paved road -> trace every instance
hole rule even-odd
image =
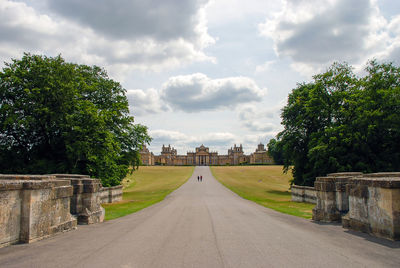
[[[69,232],[31,244],[16,245],[0,249],[0,267],[7,267],[175,267],[333,267],[400,267],[400,242],[392,242],[375,238],[359,233],[346,231],[340,225],[321,225],[302,219],[278,213],[243,199],[226,189],[213,178],[208,167],[197,167],[189,181],[162,202],[134,214],[101,224],[86,226],[79,226],[78,230]],[[203,183],[197,182],[197,175],[203,175]]]

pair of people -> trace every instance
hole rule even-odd
[[[198,181],[202,182],[202,176],[199,176],[197,177]]]

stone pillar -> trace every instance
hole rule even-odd
[[[343,227],[368,233],[380,237],[387,238],[393,240],[400,240],[400,171],[393,173],[380,173],[368,174],[361,177],[352,178],[347,186],[347,190],[349,194],[349,213],[342,218],[342,223]]]
[[[21,181],[2,180],[0,177],[0,247],[6,246],[11,244],[18,243],[20,238],[21,222],[21,211],[23,205],[21,196],[23,191],[23,185]]]
[[[349,179],[355,177],[362,175],[362,173],[358,172],[349,172],[345,173],[335,173],[329,174],[325,177],[317,177],[314,185],[316,192],[317,200],[315,208],[313,210],[313,214],[312,219],[316,221],[322,221],[326,222],[341,221],[341,216],[348,212],[348,196],[346,190],[346,185]]]
[[[91,224],[101,222],[103,221],[105,212],[101,205],[101,192],[100,194],[101,185],[100,180],[96,179],[92,179],[86,175],[64,174],[54,174],[55,177],[62,180],[69,180],[73,188],[73,195],[71,198],[71,214],[76,215],[78,220],[78,224]]]
[[[23,206],[21,212],[21,228],[20,241],[22,242],[29,243],[62,231],[71,229],[76,227],[76,220],[71,215],[69,209],[69,202],[73,192],[73,190],[68,181],[61,181],[50,178],[54,181],[33,181],[24,183],[24,189],[22,197]]]

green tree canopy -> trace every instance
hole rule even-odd
[[[125,92],[119,83],[109,78],[104,70],[96,66],[90,66],[68,63],[60,56],[52,58],[38,55],[24,54],[21,60],[13,59],[11,63],[6,63],[0,74],[0,173],[38,173],[42,174],[57,173],[74,173],[87,174],[101,179],[104,186],[118,185],[128,172],[129,166],[137,167],[140,160],[138,152],[143,144],[151,142],[146,127],[134,123],[133,117],[129,115],[129,107]]]
[[[283,152],[282,143],[273,138],[274,139],[271,139],[267,145],[269,155],[274,159],[275,164],[281,165],[284,164],[283,157]]]
[[[283,149],[283,159],[286,171],[293,164],[294,183],[301,185],[313,185],[315,178],[333,172],[356,171],[367,172],[400,171],[400,69],[390,63],[379,64],[375,61],[371,61],[365,70],[367,74],[363,77],[356,77],[351,67],[345,64],[334,64],[324,73],[315,76],[312,82],[300,84],[289,95],[287,104],[282,111],[282,122],[284,129],[277,137],[277,142]]]

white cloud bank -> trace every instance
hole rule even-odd
[[[308,1],[288,0],[282,0],[282,10],[276,13],[266,19],[265,23],[258,25],[261,34],[272,39],[274,43],[274,50],[278,56],[291,58],[294,62],[292,67],[296,70],[305,74],[315,73],[334,61],[346,61],[353,65],[364,64],[369,59],[375,57],[386,60],[399,60],[399,54],[395,52],[399,49],[398,24],[394,22],[400,20],[396,17],[389,23],[381,14],[376,0],[334,0],[324,1],[312,0]]]
[[[132,114],[136,115],[155,114],[163,112],[174,111],[195,112],[216,110],[226,108],[235,108],[246,103],[259,102],[266,93],[266,89],[261,88],[251,79],[247,77],[231,77],[216,79],[209,79],[206,75],[199,73],[189,75],[170,77],[163,85],[160,90],[152,89],[135,89],[127,90],[127,96],[130,106]]]
[[[260,108],[253,105],[246,105],[240,108],[238,114],[239,119],[244,127],[254,133],[264,133],[264,135],[274,136],[280,131],[282,127],[279,123],[280,110],[284,106],[284,102],[282,102],[277,105],[272,107],[266,108]]]
[[[130,112],[135,115],[158,114],[156,113],[166,112],[170,110],[168,106],[160,99],[158,91],[152,88],[146,90],[138,89],[127,90],[126,96],[127,96],[130,108]]]
[[[161,92],[161,98],[173,108],[177,110],[181,110],[187,112],[194,112],[208,110],[215,110],[221,108],[233,108],[240,104],[251,102],[259,102],[266,92],[266,89],[261,88],[251,79],[247,77],[230,77],[218,79],[212,79],[201,73],[196,73],[190,75],[171,77],[168,81],[164,83]]]
[[[48,1],[39,4],[34,1],[16,1],[0,0],[0,57],[4,59],[21,56],[23,52],[42,53],[48,55],[54,55],[61,54],[69,60],[91,64],[112,67],[118,72],[135,69],[148,70],[159,70],[197,61],[213,61],[214,59],[206,55],[203,50],[215,41],[207,32],[204,10],[207,1],[197,0],[179,1],[175,0],[157,1],[126,0],[114,1],[103,0],[99,1],[61,0]]]

